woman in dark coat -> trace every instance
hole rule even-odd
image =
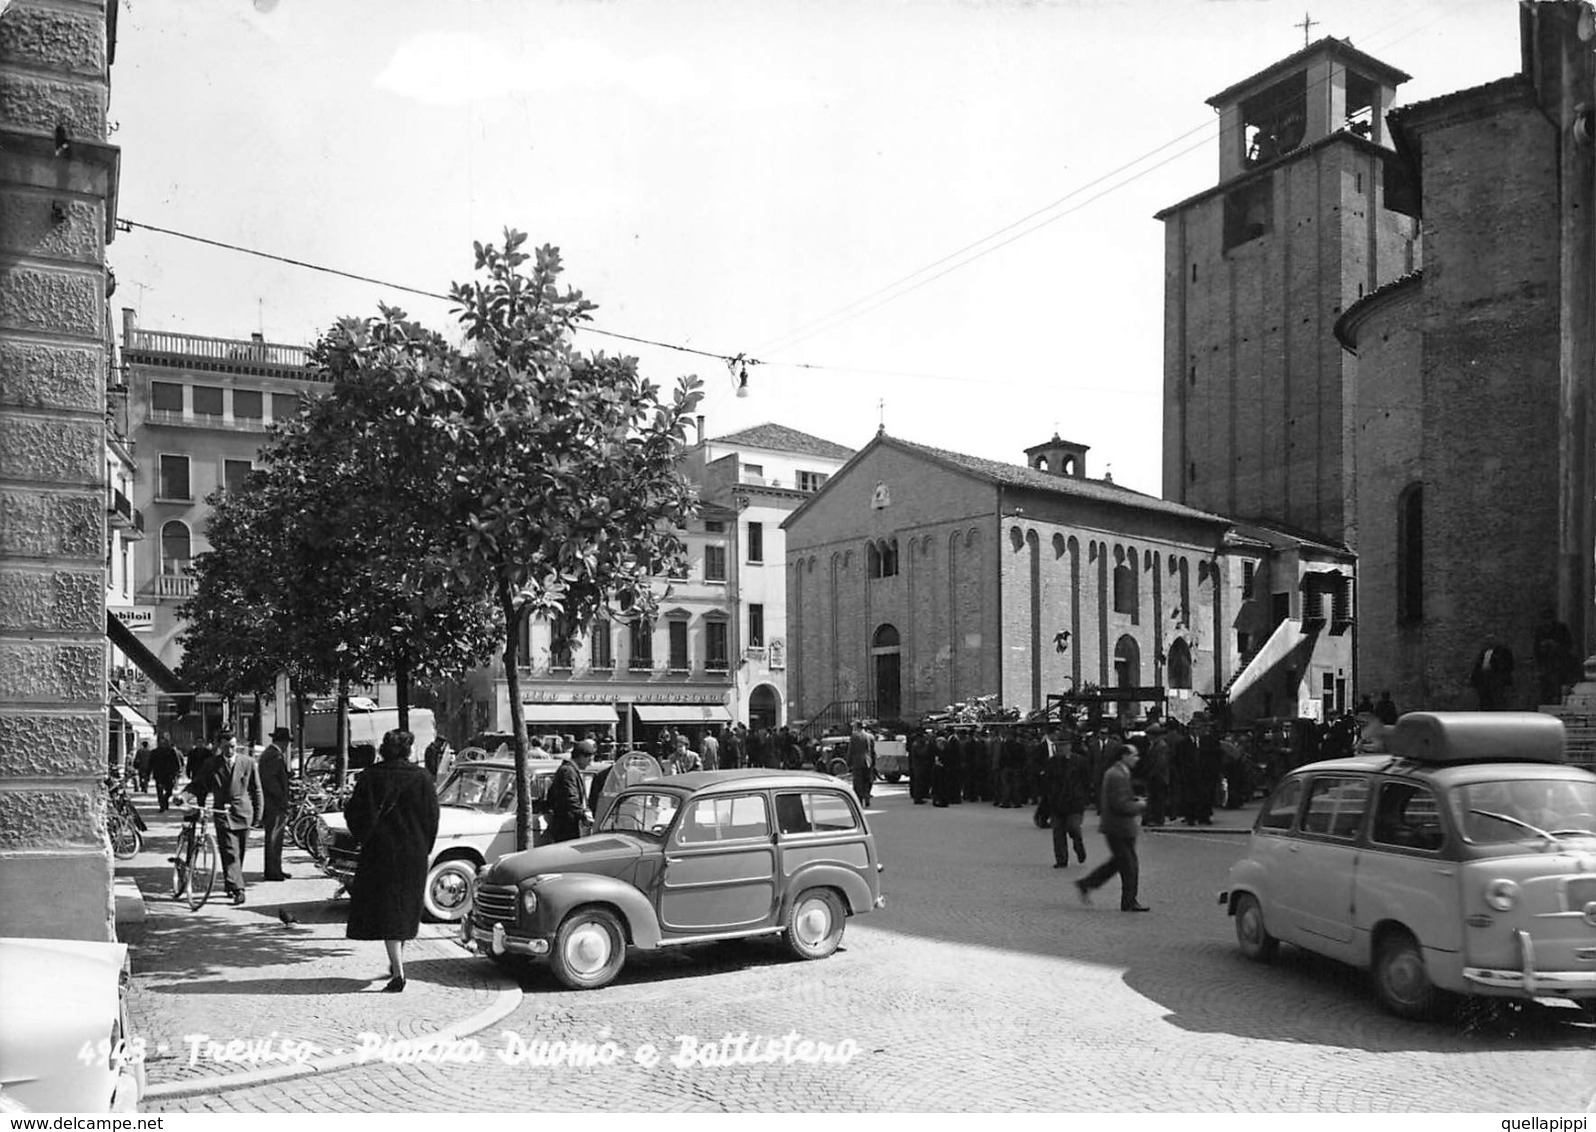
[[[414,738],[409,731],[393,730],[382,736],[380,761],[362,773],[343,811],[351,834],[361,846],[351,891],[347,939],[385,941],[391,977],[384,991],[399,992],[404,990],[403,943],[417,936],[428,865],[440,818],[435,783],[424,767],[409,760]]]

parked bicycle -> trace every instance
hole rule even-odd
[[[213,890],[218,869],[219,853],[214,824],[215,817],[225,815],[223,810],[190,806],[185,812],[174,855],[170,860],[173,867],[173,899],[186,899],[189,910],[197,910],[207,902]]]
[[[107,778],[109,803],[107,817],[108,836],[114,856],[120,860],[127,860],[136,856],[143,848],[146,824],[134,806],[123,783],[113,778]]]
[[[347,785],[343,791],[339,791],[312,786],[306,788],[291,783],[291,798],[294,807],[289,816],[288,832],[293,843],[300,848],[314,854],[317,850],[316,840],[319,816],[324,813],[340,812],[352,791],[352,785]]]

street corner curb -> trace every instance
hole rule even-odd
[[[139,1100],[170,1100],[217,1093],[323,1074],[371,1062],[356,1052],[346,1052],[313,1058],[307,1061],[146,1087]],[[404,1039],[406,1047],[416,1048],[459,1040],[484,1030],[511,1014],[520,1004],[523,994],[520,985],[503,973],[494,971],[500,985],[493,1002],[473,1015],[428,1034]],[[464,956],[476,957],[453,939],[447,941]]]

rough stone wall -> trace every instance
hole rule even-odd
[[[1527,707],[1535,700],[1530,635],[1542,605],[1555,604],[1558,543],[1559,234],[1555,129],[1526,100],[1429,128],[1423,135],[1425,240],[1423,398],[1425,591],[1423,679],[1428,707],[1472,707],[1475,700],[1463,680],[1487,639],[1503,640],[1519,659],[1516,702]]]
[[[106,246],[115,191],[116,150],[105,145],[109,75],[105,1],[63,0],[47,4],[18,0],[0,13],[0,910],[0,934],[108,940],[114,932],[102,781],[105,768],[106,708],[104,577],[105,511]]]

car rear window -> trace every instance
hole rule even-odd
[[[1303,781],[1299,778],[1290,778],[1280,784],[1265,804],[1258,821],[1258,826],[1263,829],[1288,830],[1292,827],[1301,802]]]
[[[1369,796],[1369,781],[1362,776],[1318,776],[1310,783],[1306,809],[1302,818],[1301,832],[1349,840],[1355,837],[1362,823]]]
[[[819,833],[849,831],[858,828],[852,808],[844,797],[828,792],[778,793],[776,800],[778,827],[783,834]]]

